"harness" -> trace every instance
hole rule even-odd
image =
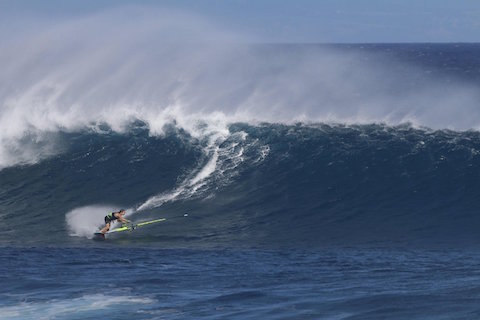
[[[115,212],[111,212],[113,213],[109,213],[105,218],[105,220],[109,220],[111,222],[118,219],[117,218],[115,215]]]

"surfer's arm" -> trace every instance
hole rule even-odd
[[[123,223],[131,223],[131,221],[124,218],[125,217],[122,217],[118,218],[119,221]]]

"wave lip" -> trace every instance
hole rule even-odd
[[[137,119],[147,124],[151,135],[165,135],[165,127],[172,123],[194,136],[203,135],[201,122],[218,132],[230,124],[241,122],[257,124],[262,122],[292,124],[296,122],[365,124],[380,123],[395,125],[406,123],[437,129],[467,130],[480,128],[478,77],[471,76],[478,67],[478,45],[462,46],[455,44],[431,45],[352,45],[348,46],[306,45],[251,45],[248,36],[218,31],[225,29],[199,17],[159,10],[134,9],[133,13],[143,18],[134,24],[124,17],[131,15],[130,8],[121,8],[92,15],[75,17],[52,26],[38,18],[29,16],[29,24],[37,27],[16,36],[2,35],[10,46],[0,52],[0,82],[10,84],[0,90],[0,169],[19,164],[31,164],[62,152],[53,138],[57,132],[77,132],[106,123],[114,132],[125,133],[131,122]],[[171,30],[182,30],[176,39],[172,39]]]

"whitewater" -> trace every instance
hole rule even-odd
[[[102,133],[102,124],[117,132],[124,132],[131,121],[140,120],[147,124],[151,135],[162,136],[165,125],[173,123],[196,137],[226,131],[227,124],[237,122],[260,123],[330,122],[356,124],[383,123],[391,125],[406,123],[437,129],[465,130],[479,128],[479,116],[475,105],[479,98],[477,86],[460,77],[440,77],[435,65],[419,67],[391,52],[378,54],[362,47],[355,48],[307,45],[269,45],[251,44],[254,38],[228,31],[198,17],[172,11],[131,8],[110,11],[51,22],[38,17],[32,20],[14,36],[2,33],[0,60],[2,64],[0,99],[1,111],[1,167],[34,162],[60,151],[55,140],[55,133],[91,129]],[[417,53],[420,60],[428,60],[432,50]],[[16,22],[6,21],[17,27],[23,22],[20,16]]]
[[[124,7],[70,17],[0,16],[8,29],[0,28],[0,148],[0,319],[92,319],[104,316],[119,319],[478,319],[479,288],[480,164],[480,89],[480,44],[266,44],[250,35],[240,34],[193,14],[157,8]],[[104,242],[93,241],[92,234],[102,226],[105,214],[125,207],[128,218],[136,222],[166,218],[166,222],[111,236]]]

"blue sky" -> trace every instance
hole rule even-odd
[[[50,16],[64,17],[98,11],[107,8],[133,4],[137,5],[162,7],[196,13],[220,25],[238,32],[255,35],[263,42],[318,42],[341,43],[384,42],[480,42],[480,0],[298,0],[292,1],[270,0],[148,0],[141,1],[111,0],[77,1],[52,0],[48,1],[36,0],[19,1],[15,0],[0,0],[0,10],[5,14],[32,13]]]

